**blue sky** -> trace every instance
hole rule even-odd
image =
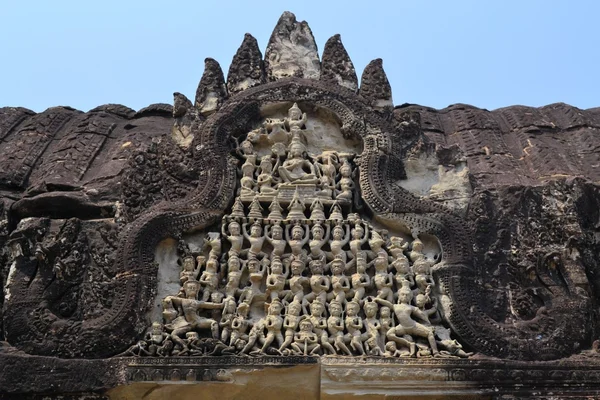
[[[67,105],[86,111],[100,104],[119,103],[138,109],[157,102],[172,103],[172,92],[179,91],[192,98],[202,73],[204,57],[211,57],[220,62],[225,72],[245,33],[249,32],[257,38],[263,54],[273,27],[282,12],[287,9],[309,23],[321,52],[327,39],[339,32],[359,74],[370,60],[381,57],[392,87],[395,104],[414,103],[440,108],[456,103],[468,103],[482,108],[493,109],[516,104],[540,106],[556,102],[565,102],[584,109],[600,106],[600,1],[521,0],[517,1],[452,0],[442,1],[324,1],[177,1],[50,1],[25,1],[5,1],[0,8],[3,58],[0,67],[0,106],[23,106],[39,112],[50,106]]]

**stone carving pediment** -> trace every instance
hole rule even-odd
[[[510,375],[497,364],[559,360],[590,348],[593,334],[593,281],[588,280],[592,250],[573,215],[592,214],[595,191],[582,184],[578,200],[560,193],[572,182],[516,193],[512,187],[473,191],[469,183],[480,164],[469,162],[493,151],[470,132],[477,127],[492,130],[504,123],[515,131],[530,123],[508,110],[501,110],[502,120],[459,104],[439,113],[412,105],[392,108],[391,88],[379,59],[366,66],[360,82],[338,34],[327,42],[320,62],[310,28],[286,12],[278,23],[263,58],[255,39],[247,34],[225,77],[217,61],[208,58],[194,101],[175,92],[171,132],[155,138],[145,148],[133,151],[118,183],[123,195],[116,204],[90,205],[89,198],[105,194],[61,185],[60,179],[30,189],[27,196],[0,209],[4,219],[7,274],[3,315],[3,334],[9,345],[32,355],[77,359],[96,358],[126,365],[129,381],[198,380],[233,383],[237,372],[230,366],[320,364],[335,388],[357,380],[360,365],[370,365],[364,375],[387,383],[404,379],[443,380],[484,380],[488,370],[507,380]],[[90,122],[94,117],[68,109],[34,121],[36,126],[46,124],[53,135],[69,122],[90,139],[92,153],[104,146],[116,124]],[[155,105],[134,114],[133,110],[110,106],[92,110],[106,118],[154,118],[172,110],[169,105]],[[51,207],[54,195],[48,188],[61,188],[77,211],[89,207],[87,218],[62,219],[64,211]],[[519,369],[530,381],[552,369],[564,373],[567,366],[556,364]],[[446,130],[455,132],[460,145],[439,146],[430,139]],[[22,131],[41,143],[49,139],[27,124]],[[500,219],[497,204],[521,196]],[[13,179],[11,184],[25,185],[27,173],[20,170]],[[55,145],[74,153],[68,137]],[[52,157],[43,168],[62,173]],[[505,153],[510,150],[495,136],[492,144]],[[551,126],[537,112],[534,116],[545,129]],[[65,167],[69,177],[85,173]],[[597,349],[583,352],[592,360]],[[133,148],[132,142],[123,142],[121,149]],[[564,381],[584,373],[578,369]],[[21,146],[11,138],[9,146]]]

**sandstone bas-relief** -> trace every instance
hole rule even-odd
[[[162,319],[154,322],[147,338],[128,349],[124,355],[146,356],[242,354],[259,355],[364,355],[397,357],[452,356],[465,357],[469,355],[442,324],[437,308],[438,301],[431,269],[442,259],[437,241],[431,242],[426,256],[423,242],[408,232],[391,233],[363,220],[355,208],[360,202],[353,178],[357,169],[351,160],[358,154],[344,151],[342,143],[337,146],[340,151],[328,150],[310,154],[305,143],[313,136],[306,114],[294,103],[284,119],[268,118],[256,129],[249,132],[235,150],[239,158],[239,188],[231,210],[223,217],[219,231],[205,233],[202,247],[182,243],[180,289],[161,300]],[[178,269],[179,265],[167,265],[158,268]]]
[[[598,109],[579,110],[561,103],[541,108],[511,107],[490,112],[461,104],[440,111],[413,105],[392,107],[391,90],[379,59],[367,66],[359,88],[355,70],[337,34],[326,43],[318,73],[316,47],[308,26],[286,12],[278,22],[264,61],[255,39],[246,35],[226,78],[215,60],[208,59],[194,102],[176,92],[174,106],[155,104],[137,112],[123,106],[105,105],[85,113],[67,108],[52,108],[39,115],[22,108],[0,109],[2,207],[0,233],[3,288],[1,391],[16,393],[57,393],[54,380],[63,379],[65,391],[98,393],[126,382],[207,381],[237,385],[245,366],[310,364],[320,360],[322,394],[344,392],[350,378],[358,391],[357,367],[370,382],[384,382],[388,395],[417,390],[405,378],[419,381],[420,394],[444,392],[436,382],[450,381],[464,393],[491,394],[500,382],[505,393],[523,393],[522,385],[546,385],[548,391],[593,390],[598,367],[595,356],[598,240]],[[16,374],[26,368],[33,376],[27,388]],[[86,373],[52,374],[56,369]],[[41,366],[31,372],[28,362]]]

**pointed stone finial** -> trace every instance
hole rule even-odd
[[[341,41],[340,35],[336,34],[329,39],[326,43],[323,53],[321,73],[321,80],[329,82],[343,86],[355,92],[358,90],[358,80],[354,66],[346,50]]]
[[[305,21],[297,22],[294,14],[286,11],[281,16],[271,36],[266,50],[264,64],[267,77],[269,81],[273,81],[288,77],[298,77],[308,79],[319,79],[320,75],[320,64],[317,47],[315,40],[309,26]]]
[[[335,201],[332,206],[330,212],[330,214],[329,221],[340,222],[344,220],[340,205],[337,201]]]
[[[368,64],[364,70],[361,79],[359,94],[367,100],[374,109],[381,111],[393,109],[393,104],[391,87],[384,71],[382,59],[375,59]]]
[[[258,195],[256,196],[255,196],[250,205],[249,210],[248,217],[254,219],[259,219],[263,217],[262,215],[263,209],[259,201]]]
[[[269,206],[270,214],[269,212],[268,219],[271,221],[281,221],[283,218],[283,213],[282,215],[283,210],[277,198],[277,196],[275,196]]]
[[[233,218],[244,218],[245,216],[245,212],[243,203],[241,199],[241,197],[237,197],[232,207],[232,211],[230,215]]]
[[[184,95],[176,91],[173,95],[174,96],[173,117],[176,118],[184,116],[187,112],[193,108],[192,102]]]
[[[298,190],[296,190],[289,206],[288,207],[289,212],[287,218],[287,219],[292,221],[297,220],[302,220],[306,219],[304,212],[305,208],[304,204],[300,199],[299,195]]]
[[[229,69],[227,77],[227,88],[230,95],[232,95],[243,90],[262,84],[266,82],[263,66],[262,54],[258,46],[257,40],[251,35],[246,33],[243,41],[241,45],[234,56]]]
[[[312,203],[310,208],[311,210],[311,214],[310,219],[313,221],[325,221],[325,217],[324,208],[323,204],[321,200],[317,198]]]
[[[227,97],[227,91],[222,70],[218,62],[211,58],[205,58],[205,69],[196,92],[195,105],[202,116],[208,116],[217,111]]]

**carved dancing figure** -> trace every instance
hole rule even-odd
[[[360,355],[364,355],[364,350],[361,339],[362,337],[363,321],[358,314],[360,310],[360,306],[357,302],[351,301],[346,304],[346,314],[345,323],[348,333],[350,341],[350,345],[352,349]]]
[[[223,302],[223,312],[221,318],[219,322],[219,326],[221,329],[221,339],[224,343],[228,343],[232,329],[232,322],[235,316],[237,303],[233,297],[226,297]]]
[[[222,224],[222,235],[230,242],[231,246],[229,252],[229,256],[234,255],[240,256],[242,250],[244,238],[241,233],[241,228],[239,223],[235,221],[230,221],[227,227],[229,231],[230,235],[227,235],[225,228],[225,224]]]
[[[285,339],[283,343],[278,350],[283,353],[290,345],[294,339],[294,336],[298,327],[299,322],[301,318],[300,314],[302,310],[301,302],[294,300],[288,305],[283,322],[283,329],[285,329]]]
[[[266,351],[273,341],[277,339],[278,348],[282,346],[284,342],[284,338],[281,332],[283,323],[283,318],[281,317],[281,313],[283,306],[279,299],[274,299],[270,304],[268,310],[268,314],[265,318],[264,326],[267,331],[267,334],[263,345],[260,352],[266,355]]]
[[[251,306],[255,300],[264,301],[265,295],[261,289],[262,281],[265,275],[266,265],[262,263],[255,257],[251,257],[247,262],[247,267],[249,275],[249,280],[250,286],[244,288],[239,300],[240,302],[244,302]]]
[[[375,273],[373,280],[377,289],[377,298],[385,299],[392,304],[394,298],[393,291],[393,276],[388,270],[389,262],[387,252],[382,249],[374,260],[369,264],[374,264],[375,268]]]
[[[249,258],[253,256],[257,257],[262,254],[263,256],[262,249],[265,239],[260,222],[256,221],[250,228],[250,235],[248,235],[247,228],[248,223],[244,223],[242,226],[243,235],[250,243],[250,248],[248,251],[250,255]]]
[[[350,282],[347,276],[344,275],[345,267],[346,267],[344,263],[341,259],[337,258],[331,262],[331,267],[332,275],[331,280],[332,292],[328,296],[329,299],[335,298],[339,303],[344,304],[349,293],[351,291]]]
[[[227,297],[233,298],[241,293],[240,284],[242,274],[241,261],[236,254],[231,254],[227,262],[228,268],[227,276],[227,280],[225,288],[225,293]]]
[[[418,308],[410,304],[413,298],[413,294],[410,288],[408,281],[403,281],[402,287],[398,292],[398,301],[396,305],[386,300],[379,298],[375,299],[378,303],[394,310],[395,315],[398,322],[396,326],[388,331],[386,335],[389,340],[393,340],[397,343],[408,347],[414,349],[408,340],[402,337],[408,335],[422,337],[427,339],[431,348],[432,353],[434,356],[438,354],[437,346],[432,328],[424,325],[416,321],[412,318],[413,315],[422,320],[425,320],[424,316]],[[416,355],[412,351],[411,356]]]
[[[272,160],[270,155],[266,155],[261,158],[260,168],[260,172],[257,179],[258,192],[262,194],[272,195],[277,193],[276,187],[279,182],[280,181],[273,176],[273,168],[278,168],[279,160],[277,159],[274,167],[273,167]]]
[[[420,258],[415,261],[413,265],[413,269],[415,274],[415,280],[417,287],[421,293],[425,293],[428,287],[434,284],[433,278],[431,274],[431,265],[429,261],[424,258]]]
[[[424,246],[423,242],[419,239],[417,238],[412,241],[411,246],[411,250],[409,253],[409,255],[411,262],[415,263],[417,260],[426,259],[426,257],[423,251],[424,247]]]
[[[389,252],[394,259],[406,258],[404,251],[408,250],[409,243],[401,237],[397,236],[391,236],[390,239],[390,244],[388,247]]]
[[[268,224],[265,228],[265,235],[266,239],[271,245],[273,247],[272,254],[277,256],[281,258],[284,254],[287,243],[283,236],[283,228],[277,223],[271,227]]]
[[[304,287],[310,283],[308,278],[303,275],[305,268],[305,262],[299,257],[292,256],[290,260],[290,267],[292,275],[289,281],[289,285],[291,293],[293,296],[293,300],[298,302],[303,303],[304,295]]]
[[[366,289],[371,286],[371,280],[370,276],[366,273],[367,267],[366,255],[365,252],[358,252],[356,260],[356,265],[357,271],[351,277],[352,286],[354,293],[353,301],[361,303],[365,293]]]
[[[294,256],[299,256],[305,254],[305,250],[303,250],[304,245],[309,242],[309,231],[308,226],[303,226],[298,223],[295,223],[292,228],[289,224],[286,230],[286,238]]]
[[[182,285],[188,280],[197,280],[198,274],[199,274],[199,270],[203,264],[204,256],[198,256],[198,265],[197,267],[193,257],[188,256],[183,259],[182,270],[180,274],[180,284]]]
[[[365,350],[369,355],[378,356],[383,353],[379,343],[382,324],[377,318],[376,315],[379,308],[378,304],[371,298],[365,301],[363,308],[366,318],[364,321],[366,331],[363,335],[364,345]]]
[[[380,310],[381,331],[385,334],[394,326],[393,316],[392,316],[390,307],[383,306],[379,308],[381,309]]]
[[[352,200],[352,196],[353,190],[355,186],[352,177],[352,168],[348,160],[344,159],[343,163],[339,170],[341,177],[338,183],[339,190],[338,188],[336,199],[341,200]]]
[[[218,269],[219,263],[216,255],[214,254],[210,256],[209,255],[209,259],[206,263],[206,269],[202,273],[200,277],[199,281],[204,287],[201,301],[208,301],[213,293],[217,292],[219,280]]]
[[[310,313],[309,318],[313,325],[313,329],[319,338],[319,342],[323,351],[326,351],[330,354],[336,354],[334,349],[331,345],[328,340],[327,325],[327,320],[324,316],[325,308],[325,303],[321,302],[319,299],[315,299],[310,305]]]
[[[357,255],[361,250],[363,244],[367,243],[369,232],[368,225],[365,224],[364,230],[358,222],[355,226],[351,232],[352,236],[352,240],[350,242],[350,251],[354,260]]]
[[[331,252],[329,258],[332,259],[341,257],[345,264],[347,259],[346,252],[342,248],[347,244],[350,238],[350,232],[349,227],[350,226],[346,225],[346,230],[344,235],[344,228],[338,223],[333,229],[332,234],[332,238],[330,242],[330,246]]]
[[[172,323],[170,327],[172,329],[171,338],[174,342],[181,346],[183,351],[188,349],[182,338],[188,332],[193,331],[210,329],[214,339],[219,339],[219,324],[213,319],[202,317],[198,315],[198,311],[204,309],[219,309],[223,308],[223,304],[214,303],[197,300],[198,294],[201,286],[200,282],[188,280],[184,283],[183,287],[186,298],[168,296],[173,305],[180,307],[183,311],[183,316],[176,318]]]
[[[218,232],[209,232],[204,239],[203,250],[210,249],[209,255],[209,259],[212,258],[216,258],[220,257],[221,253],[221,249],[222,247],[220,233]]]
[[[306,304],[311,303],[318,299],[321,304],[325,304],[327,299],[327,292],[330,287],[330,281],[328,276],[323,275],[324,269],[323,263],[319,260],[312,260],[308,263],[312,274],[309,281],[310,282],[311,292],[304,296],[303,307],[306,315]]]
[[[395,280],[397,283],[398,287],[400,287],[403,280],[406,280],[410,282],[411,286],[415,283],[413,274],[408,259],[405,257],[401,257],[393,260],[391,266],[395,271]]]
[[[318,222],[313,225],[312,230],[312,238],[309,243],[309,246],[312,259],[319,259],[323,262],[327,261],[325,253],[322,249],[329,237],[330,231],[330,227],[327,223],[326,230],[324,232],[323,226]]]
[[[304,114],[295,102],[292,107],[288,111],[288,116],[285,120],[291,132],[292,128],[295,128],[301,129],[304,128],[307,121],[307,116],[305,112]]]
[[[248,336],[247,331],[250,325],[248,318],[249,306],[245,303],[240,303],[237,308],[236,314],[232,320],[231,325],[231,330],[230,345],[238,350],[242,350],[246,345],[248,341]]]
[[[431,286],[427,286],[426,293],[424,294],[420,293],[416,295],[415,300],[415,304],[418,309],[422,312],[424,318],[423,320],[427,325],[431,325],[432,321],[431,322],[432,316],[435,322],[438,322],[436,317],[437,315],[437,299],[435,298],[433,299],[432,304],[430,308],[426,308],[427,304],[431,301],[430,294],[431,290]]]
[[[329,304],[329,311],[330,315],[327,320],[327,324],[329,335],[329,341],[335,348],[338,352],[342,352],[347,355],[352,356],[352,352],[348,348],[345,343],[344,324],[342,304],[337,301],[334,298]]]
[[[283,293],[287,277],[289,272],[287,267],[283,264],[281,260],[278,255],[273,254],[271,264],[269,268],[269,274],[267,275],[266,286],[266,295],[273,301],[280,298]]]
[[[299,355],[314,355],[319,353],[321,347],[319,343],[319,336],[313,331],[314,326],[309,318],[304,318],[306,319],[301,320],[299,324],[300,328],[299,332],[295,334],[293,343],[291,343],[291,346],[295,352]]]

